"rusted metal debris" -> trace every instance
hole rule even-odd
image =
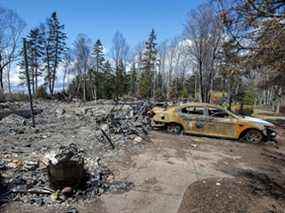
[[[78,148],[75,144],[71,144],[68,146],[64,146],[60,147],[58,152],[54,156],[50,155],[49,163],[47,168],[49,180],[51,186],[56,189],[61,189],[65,187],[73,187],[79,185],[84,175],[84,162],[83,151]]]
[[[100,133],[97,137],[98,142],[108,143],[115,150],[115,145],[112,139],[112,134],[119,134],[122,136],[124,141],[126,141],[128,136],[133,135],[140,137],[145,141],[149,141],[148,132],[151,127],[150,119],[147,113],[151,108],[151,104],[147,102],[142,102],[131,105],[128,110],[122,110],[127,103],[116,103],[110,111],[103,120],[104,122],[104,130],[102,127],[98,127]]]

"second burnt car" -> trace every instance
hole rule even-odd
[[[272,140],[276,137],[277,133],[273,124],[264,120],[252,117],[236,115],[220,106],[216,105],[201,103],[192,103],[190,104],[185,104],[166,108],[154,107],[152,110],[152,125],[155,127],[160,127],[165,128],[168,132],[178,134],[183,133],[181,132],[197,135],[209,136],[243,140],[252,143],[259,143],[266,140]]]

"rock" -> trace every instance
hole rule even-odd
[[[106,182],[111,183],[113,182],[115,178],[114,175],[115,174],[111,174],[107,177]]]
[[[73,193],[73,188],[71,187],[66,187],[62,189],[61,193],[66,197],[71,197]]]
[[[56,116],[60,118],[61,117],[65,114],[65,109],[61,107],[60,107],[56,109]]]
[[[142,142],[143,139],[141,137],[137,136],[136,136],[134,140],[135,143],[139,143]]]
[[[3,160],[0,160],[0,170],[6,170],[7,168],[7,162]]]
[[[23,166],[23,161],[19,160],[12,160],[12,161],[8,163],[8,167],[11,168],[16,169],[14,168],[19,168]]]
[[[24,164],[24,169],[29,171],[34,170],[37,168],[38,168],[39,164],[39,162],[37,161],[26,161]]]

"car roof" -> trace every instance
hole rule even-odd
[[[218,105],[205,103],[194,102],[192,103],[187,103],[179,105],[177,105],[170,108],[175,109],[180,108],[180,109],[184,107],[209,107],[207,108],[211,107],[225,110],[226,111],[233,116],[237,118],[238,116],[226,109],[222,106]]]

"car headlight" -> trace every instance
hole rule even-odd
[[[266,127],[266,131],[267,135],[268,136],[273,138],[277,136],[277,133],[275,129],[271,127]]]

